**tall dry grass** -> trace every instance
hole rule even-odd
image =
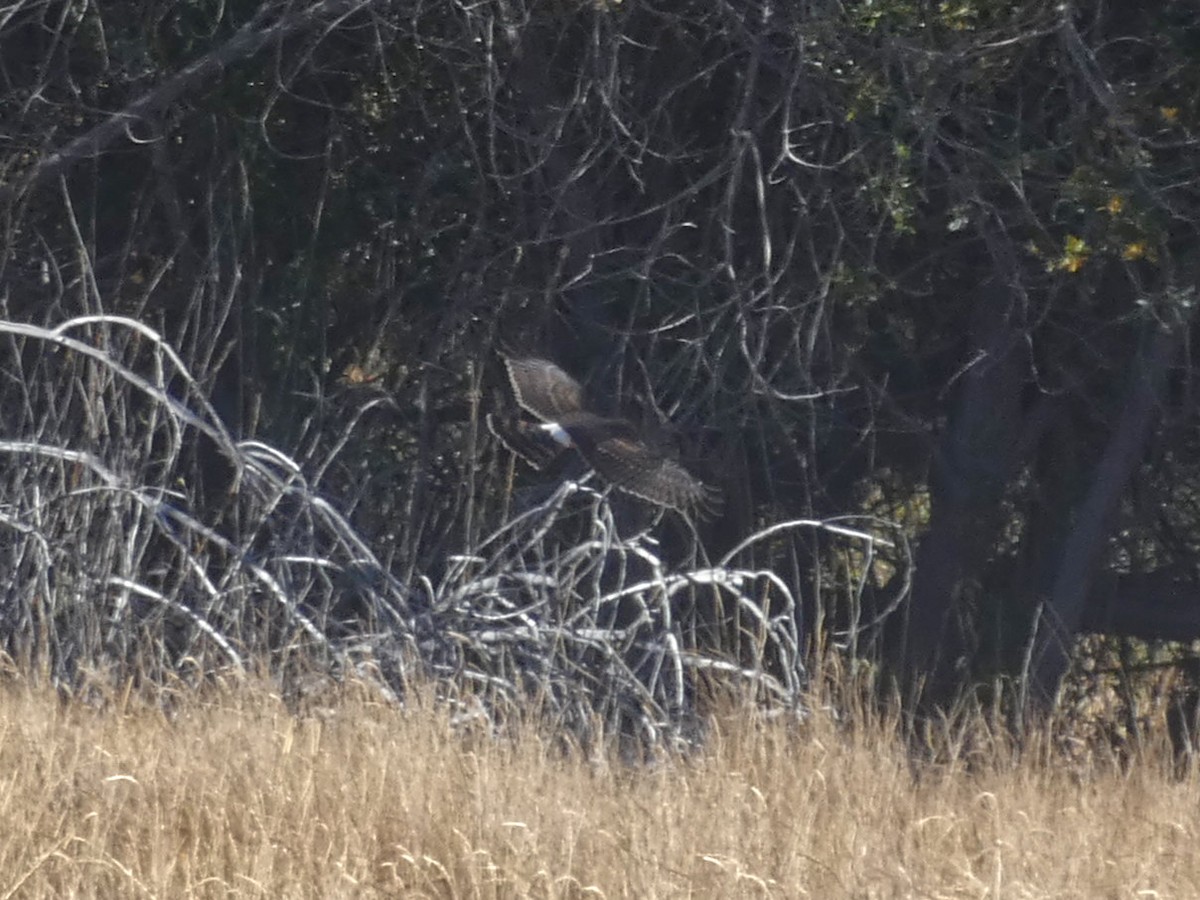
[[[1173,778],[1168,757],[1151,749],[1124,767],[1097,758],[1086,764],[1046,749],[1017,756],[976,722],[948,737],[937,762],[919,761],[900,739],[896,723],[864,713],[839,726],[820,713],[802,725],[765,722],[735,711],[716,718],[704,747],[692,756],[637,766],[569,753],[531,728],[503,739],[454,731],[443,714],[422,703],[404,712],[374,699],[368,688],[346,690],[323,706],[296,716],[263,684],[243,683],[162,704],[111,696],[101,709],[60,701],[50,692],[20,682],[0,692],[0,897],[1070,897],[1200,897],[1200,798],[1195,773]]]

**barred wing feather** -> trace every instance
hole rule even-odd
[[[583,409],[583,389],[574,379],[558,366],[546,360],[533,358],[520,359],[506,358],[505,364],[517,402],[525,410],[545,422],[556,422]]]

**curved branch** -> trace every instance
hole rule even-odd
[[[277,7],[271,4],[265,5],[225,43],[189,65],[172,77],[60,149],[48,155],[12,184],[0,186],[0,203],[7,203],[38,184],[69,169],[79,162],[99,155],[116,139],[127,133],[130,123],[149,118],[161,112],[182,96],[232,65],[254,55],[271,42],[344,16],[373,4],[377,0],[321,0],[281,17],[271,24],[265,24]]]

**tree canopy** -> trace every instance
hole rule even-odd
[[[713,560],[772,523],[848,516],[894,523],[916,548],[912,559],[883,549],[869,561],[809,532],[786,532],[737,554],[738,566],[777,573],[805,602],[808,618],[873,645],[890,673],[943,701],[975,679],[1010,674],[1039,702],[1059,690],[1077,636],[1088,632],[1180,641],[1199,639],[1196,374],[1192,361],[1200,204],[1200,14],[1191,3],[905,2],[712,3],[707,0],[377,1],[18,2],[0,12],[0,203],[3,318],[52,328],[72,315],[119,314],[151,325],[174,346],[232,434],[289,447],[404,583],[445,570],[454,555],[468,553],[512,511],[510,457],[478,422],[504,392],[500,347],[546,357],[663,428],[727,497],[722,515],[700,526],[695,542]],[[11,431],[39,430],[30,384],[56,385],[61,362],[9,339],[0,402]],[[198,444],[186,489],[218,506],[230,475]],[[836,579],[857,583],[855,602],[813,612]],[[104,425],[91,421],[72,434],[92,440]]]

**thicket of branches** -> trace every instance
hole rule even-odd
[[[1038,701],[1056,692],[1081,632],[1182,640],[1198,638],[1195,385],[1189,350],[1193,326],[1200,18],[1188,4],[1009,4],[606,2],[326,2],[12,3],[0,12],[2,316],[50,330],[77,316],[113,315],[143,323],[164,341],[108,319],[72,324],[73,346],[9,327],[0,396],[10,473],[2,497],[10,535],[35,533],[86,571],[93,587],[50,581],[32,550],[15,551],[8,635],[98,633],[88,648],[116,654],[104,616],[39,625],[37,604],[107,584],[120,610],[151,589],[193,631],[161,652],[186,657],[211,617],[253,615],[288,636],[350,605],[372,635],[455,635],[420,618],[456,579],[511,579],[527,569],[497,550],[514,515],[533,516],[556,486],[518,469],[479,423],[505,399],[499,346],[550,356],[635,418],[672,430],[683,455],[727,495],[723,514],[692,533],[667,518],[643,536],[644,512],[573,493],[539,566],[570,566],[571,548],[592,547],[588,626],[625,635],[572,658],[579,673],[622,668],[660,711],[681,702],[701,656],[791,691],[806,643],[875,650],[889,672],[943,700],[974,679],[1010,674]],[[895,521],[917,544],[914,568],[897,537],[876,545],[813,527],[761,529],[846,515]],[[629,608],[609,622],[601,599],[646,581],[654,639],[625,634]],[[743,573],[733,616],[713,598],[713,568]],[[117,552],[121,534],[161,530],[141,551],[158,581]],[[608,569],[612,556],[642,559],[653,536],[652,571]],[[187,536],[161,518],[178,504],[203,529]],[[93,509],[103,472],[120,472],[120,491]],[[112,366],[133,370],[160,394],[134,393]],[[64,518],[52,528],[33,523],[49,503]],[[188,567],[204,588],[170,589]],[[167,345],[179,364],[155,377]],[[478,594],[513,602],[510,584]],[[211,567],[247,580],[234,592]],[[429,643],[412,658],[442,660]]]

